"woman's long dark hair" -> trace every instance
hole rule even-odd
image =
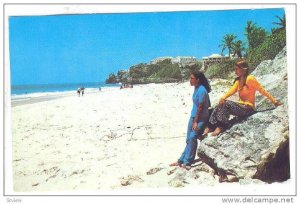
[[[199,80],[200,81],[200,85],[203,85],[209,94],[210,90],[211,92],[211,87],[208,81],[203,72],[198,71],[194,71],[190,73],[195,76],[195,78]]]

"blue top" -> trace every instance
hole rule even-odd
[[[208,108],[210,107],[210,101],[208,93],[204,86],[200,85],[199,87],[195,88],[192,99],[193,101],[193,107],[191,113],[191,117],[195,117],[197,113],[197,111],[199,104],[202,104],[203,106],[202,111],[200,114],[200,120],[198,121],[205,121],[207,120],[209,116],[209,112]]]

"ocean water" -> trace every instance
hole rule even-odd
[[[77,89],[81,87],[85,87],[85,92],[94,92],[99,91],[99,87],[101,87],[101,90],[108,88],[114,87],[118,87],[121,85],[117,84],[106,84],[103,82],[90,82],[88,83],[78,83],[60,84],[56,84],[28,85],[12,85],[11,88],[11,94],[12,98],[27,97],[42,96],[60,94],[70,93],[74,93],[76,94]]]

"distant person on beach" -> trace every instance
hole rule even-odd
[[[122,84],[120,87],[120,89],[127,88],[133,88],[133,84],[129,84],[125,83],[126,84]]]
[[[84,94],[84,92],[85,88],[83,87],[82,86],[81,91],[82,97]]]
[[[197,71],[190,74],[190,86],[194,86],[194,90],[192,98],[193,102],[193,105],[188,125],[186,142],[186,146],[181,156],[177,162],[170,164],[170,166],[179,166],[188,170],[191,168],[191,165],[194,161],[196,153],[197,145],[197,139],[202,133],[209,118],[209,114],[210,100],[208,94],[211,90],[208,80],[202,72]]]
[[[78,88],[77,91],[78,96],[80,97],[81,92],[81,88]]]
[[[203,135],[204,136],[213,131],[212,136],[216,136],[228,128],[230,123],[229,116],[232,115],[239,117],[246,117],[252,115],[255,111],[255,92],[258,91],[267,98],[276,106],[282,105],[282,103],[277,100],[261,86],[254,76],[248,74],[248,63],[243,60],[235,63],[235,72],[237,76],[232,87],[230,89],[220,100],[218,105],[211,114],[208,125],[205,129]],[[240,99],[237,103],[226,99],[236,93],[237,91]]]

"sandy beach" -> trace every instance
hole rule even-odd
[[[13,187],[15,192],[58,191],[116,189],[124,187],[124,178],[130,178],[137,181],[153,168],[161,166],[167,167],[169,163],[176,161],[185,146],[186,130],[192,104],[191,96],[194,89],[186,82],[178,84],[159,84],[137,85],[133,88],[123,89],[114,88],[95,93],[88,93],[79,98],[76,94],[48,99],[47,98],[32,100],[32,103],[25,101],[12,104],[13,170]],[[169,187],[163,178],[156,181],[143,182],[142,186],[146,188]],[[129,187],[134,188],[134,183]]]

